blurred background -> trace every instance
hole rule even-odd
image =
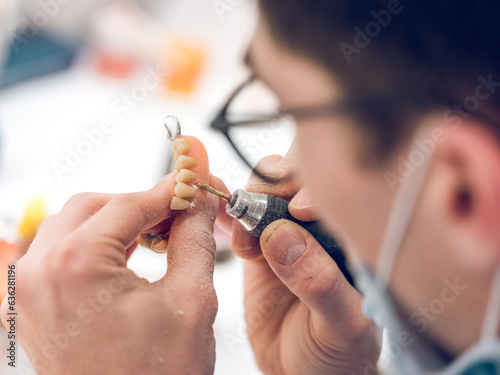
[[[255,26],[256,16],[255,4],[249,0],[35,0],[0,0],[0,277],[4,280],[8,262],[12,262],[28,247],[44,217],[58,212],[72,195],[85,191],[121,193],[148,189],[171,169],[170,145],[162,124],[166,116],[172,114],[180,119],[183,133],[197,136],[205,143],[210,159],[212,173],[222,178],[231,190],[243,187],[250,174],[222,137],[209,129],[210,121],[231,92],[248,75],[241,60]],[[229,237],[217,231],[218,260],[215,276],[220,308],[214,329],[217,341],[217,358],[215,374],[259,374],[246,337],[242,304],[242,262],[231,255]],[[129,261],[129,266],[138,274],[152,281],[162,278],[166,268],[165,256],[139,248]],[[33,374],[26,356],[18,352],[17,372],[10,372],[4,355],[0,356],[0,374]],[[0,347],[6,348],[6,331],[0,331]],[[1,283],[0,294],[5,295],[5,285]]]

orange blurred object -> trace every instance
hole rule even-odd
[[[107,54],[102,51],[98,58],[97,65],[97,69],[99,73],[105,76],[110,77],[121,79],[126,79],[131,77],[138,64],[137,58],[129,57],[115,56],[111,54]]]
[[[168,90],[183,94],[190,94],[194,92],[202,72],[206,64],[207,56],[206,48],[202,44],[189,40],[177,38],[170,41],[165,48],[165,57],[168,68],[168,74],[165,78],[165,85]]]
[[[16,245],[11,243],[0,241],[0,302],[4,298],[7,293],[8,265],[13,264],[17,260],[18,254],[18,250]]]

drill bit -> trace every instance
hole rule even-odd
[[[198,186],[203,189],[210,193],[211,193],[229,202],[231,201],[231,195],[226,194],[211,187],[206,184],[202,183],[199,183]]]

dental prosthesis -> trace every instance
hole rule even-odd
[[[198,188],[198,183],[203,183],[208,184],[209,176],[209,169],[208,156],[205,148],[202,142],[195,137],[182,135],[181,136],[180,125],[177,119],[173,116],[169,116],[165,125],[167,130],[169,139],[173,141],[172,149],[175,160],[174,167],[175,171],[175,185],[170,203],[171,215],[175,215],[175,212],[191,209],[195,207],[198,199],[207,194]],[[160,253],[166,252],[169,232],[164,232],[160,233],[150,233],[145,235],[140,242],[143,246]],[[175,128],[175,132],[171,130],[172,124]]]

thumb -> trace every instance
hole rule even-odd
[[[306,305],[315,313],[331,322],[351,322],[352,318],[362,313],[361,304],[361,295],[351,286],[333,260],[319,244],[304,228],[293,222],[286,220],[279,220],[270,224],[261,236],[261,245],[262,251],[271,268],[286,286]]]
[[[213,274],[215,263],[215,255],[216,247],[213,235],[214,228],[214,224],[219,204],[219,198],[210,194],[206,194],[201,205],[191,210],[183,211],[178,213],[174,221],[170,230],[167,253],[167,260],[168,264],[166,277],[175,275],[178,276],[187,283],[212,283]]]

